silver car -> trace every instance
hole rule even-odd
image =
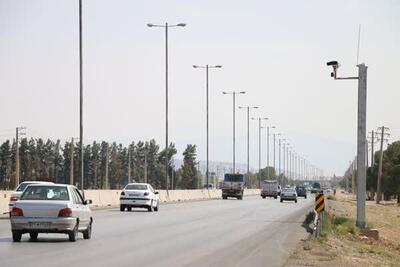
[[[295,189],[293,188],[284,188],[281,193],[280,198],[280,202],[283,202],[284,200],[293,201],[296,203],[297,203],[297,194]]]
[[[149,212],[158,211],[159,209],[159,193],[155,191],[151,185],[146,183],[128,183],[122,191],[120,197],[120,211],[124,211],[126,208],[129,212],[134,208],[146,208]]]
[[[19,198],[22,194],[26,187],[31,184],[54,184],[53,182],[35,181],[25,181],[21,183],[20,183],[16,190],[12,194],[10,197],[9,205],[9,209],[10,213],[14,204]]]
[[[84,239],[90,239],[91,237],[93,218],[89,205],[93,202],[90,200],[84,200],[80,192],[75,186],[58,184],[47,185],[41,184],[31,184],[26,188],[19,199],[14,205],[10,213],[10,218],[13,241],[19,242],[23,234],[29,233],[31,241],[36,241],[39,233],[63,233],[68,235],[71,242],[76,241],[78,232],[83,233]]]

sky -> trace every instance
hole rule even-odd
[[[371,131],[382,125],[390,128],[390,142],[400,139],[400,82],[398,78],[400,55],[400,1],[316,1],[309,0],[297,1],[234,1],[230,0],[174,1],[83,0],[83,41],[84,143],[103,140],[127,143],[131,141],[155,139],[163,146],[165,142],[165,66],[164,33],[161,28],[147,28],[146,23],[187,23],[186,27],[169,29],[169,139],[177,145],[179,159],[187,143],[197,144],[199,160],[205,160],[205,73],[203,69],[193,69],[191,65],[220,64],[223,68],[210,70],[210,161],[230,162],[232,158],[232,96],[223,95],[222,91],[246,91],[245,95],[237,95],[236,106],[260,106],[251,116],[270,118],[263,126],[276,126],[275,132],[287,140],[297,153],[329,175],[342,175],[356,153],[357,81],[334,81],[330,76],[331,69],[326,66],[327,61],[336,60],[340,61],[339,76],[356,76],[358,31],[361,24],[359,60],[368,66],[367,130]],[[27,126],[27,136],[68,140],[79,135],[79,47],[78,0],[0,0],[0,142],[12,137],[15,126]],[[236,159],[238,163],[246,163],[246,144],[247,124],[245,110],[236,110]],[[258,123],[250,121],[250,166],[258,167]],[[266,134],[264,129],[261,136],[262,168],[266,163]]]

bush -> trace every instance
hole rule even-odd
[[[308,223],[308,225],[312,223],[315,219],[315,213],[314,211],[310,211],[306,216],[305,221],[307,225]]]

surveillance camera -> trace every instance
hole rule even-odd
[[[339,65],[337,61],[329,61],[331,62],[327,62],[327,66],[339,67],[337,66]]]

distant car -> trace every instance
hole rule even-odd
[[[35,181],[25,181],[21,183],[20,183],[16,190],[11,194],[9,202],[9,209],[10,213],[14,204],[20,197],[27,186],[33,184],[54,184],[53,182]]]
[[[50,184],[30,184],[24,191],[20,198],[14,205],[10,214],[10,218],[13,241],[19,242],[23,234],[29,233],[31,241],[36,241],[39,233],[63,233],[68,235],[71,242],[76,241],[78,232],[83,233],[84,239],[90,239],[91,237],[93,220],[92,213],[89,206],[92,202],[91,200],[84,200],[79,190],[74,185]]]
[[[307,191],[305,187],[301,186],[296,186],[296,192],[298,197],[301,197],[299,196],[306,198],[307,198]]]
[[[280,202],[283,202],[284,200],[293,201],[296,203],[297,203],[297,194],[295,189],[293,188],[284,188],[281,193],[280,200]]]
[[[264,180],[261,185],[261,192],[260,194],[263,199],[264,199],[267,197],[273,197],[276,199],[277,199],[279,192],[279,185],[277,180]]]
[[[146,208],[149,212],[158,211],[159,209],[159,193],[155,191],[151,185],[146,183],[128,183],[122,191],[120,197],[120,211],[125,211],[126,208],[129,212],[133,208]]]

